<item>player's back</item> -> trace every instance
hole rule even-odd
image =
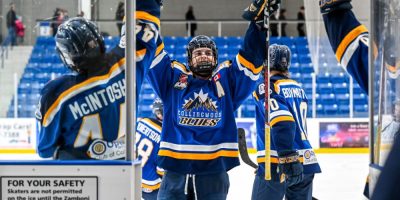
[[[121,120],[123,107],[125,99],[125,76],[124,67],[123,50],[117,47],[104,57],[105,62],[93,67],[98,67],[98,72],[94,75],[89,77],[83,74],[73,75],[66,75],[49,82],[43,89],[41,93],[41,98],[38,110],[36,114],[41,126],[39,131],[38,146],[38,152],[40,156],[45,158],[53,156],[57,148],[61,152],[66,151],[68,156],[59,159],[85,159],[87,147],[93,139],[103,139],[107,141],[112,141],[126,133]]]
[[[151,192],[158,189],[161,183],[161,177],[163,170],[157,167],[156,161],[160,143],[161,138],[161,134],[162,124],[159,120],[151,118],[144,118],[138,121],[136,132],[136,143],[138,159],[142,161],[142,188],[144,192]]]
[[[303,163],[305,173],[315,173],[320,172],[320,168],[317,161],[316,156],[308,139],[307,124],[306,125],[307,114],[308,100],[305,92],[299,83],[289,78],[280,75],[276,75],[271,77],[271,88],[273,91],[271,94],[271,124],[273,124],[275,119],[277,121],[281,120],[280,117],[274,118],[274,111],[278,114],[280,112],[289,112],[292,116],[294,120],[296,127],[294,138],[294,148],[298,151]],[[278,108],[287,108],[279,110],[278,109],[274,110],[274,106]],[[276,99],[276,101],[272,100]]]

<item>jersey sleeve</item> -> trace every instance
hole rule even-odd
[[[37,151],[40,157],[44,158],[48,158],[52,157],[57,147],[57,141],[61,134],[61,129],[60,114],[58,114],[52,119],[50,123],[47,123],[48,119],[44,118],[51,108],[52,103],[58,95],[52,95],[52,92],[45,87],[41,93],[40,101],[35,114],[39,125],[38,134]]]
[[[233,87],[230,87],[233,89],[232,96],[231,96],[234,104],[234,108],[237,108],[248,96],[254,89],[254,87],[259,77],[263,67],[262,65],[266,56],[266,36],[264,32],[258,29],[255,23],[251,22],[244,38],[243,44],[232,64],[232,67],[229,68],[230,71],[229,80]]]
[[[271,135],[274,142],[276,146],[278,152],[285,150],[294,150],[294,143],[295,138],[296,126],[294,118],[292,114],[289,110],[288,106],[284,98],[272,91],[270,102],[270,117]]]
[[[329,40],[338,61],[341,65],[354,79],[367,94],[368,92],[368,46],[369,34],[367,28],[358,21],[351,10],[341,10],[322,15]]]
[[[187,69],[183,65],[175,61],[172,61],[166,51],[162,50],[160,54],[156,56],[152,63],[147,77],[150,83],[158,96],[164,101],[168,95],[171,88],[174,72],[173,68],[176,67],[180,68],[183,70]]]

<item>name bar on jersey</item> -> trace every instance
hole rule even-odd
[[[112,103],[124,97],[125,97],[125,79],[123,79],[108,86],[104,89],[99,90],[89,94],[84,97],[84,102],[75,101],[69,104],[68,106],[75,120],[91,113],[95,112]]]

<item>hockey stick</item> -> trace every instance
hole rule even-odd
[[[256,169],[258,168],[258,165],[251,160],[248,154],[247,146],[246,142],[245,131],[243,128],[238,128],[238,140],[239,150],[240,156],[243,162],[252,167]]]
[[[270,139],[271,135],[270,134],[270,121],[269,104],[270,96],[269,91],[270,85],[269,74],[270,76],[269,59],[269,53],[270,33],[269,35],[270,19],[269,21],[270,12],[269,8],[270,8],[269,0],[266,0],[266,5],[264,9],[264,27],[266,30],[266,50],[267,48],[266,55],[267,53],[266,58],[267,58],[264,62],[264,73],[265,95],[265,104],[264,102],[265,110],[265,180],[271,180],[271,144]]]

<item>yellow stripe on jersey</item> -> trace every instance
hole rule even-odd
[[[271,120],[270,125],[271,123],[271,127],[275,125],[276,123],[284,121],[290,121],[294,122],[295,121],[293,117],[291,116],[279,116]]]
[[[161,53],[164,48],[164,43],[162,43],[157,47],[155,56],[157,56]]]
[[[136,54],[137,60],[141,61],[144,57],[147,51],[146,49],[147,48],[136,51]]]
[[[143,183],[142,182],[141,187],[144,188],[152,190],[156,190],[160,188],[160,184],[162,183],[158,183],[155,185],[148,185]]]
[[[157,174],[161,176],[164,176],[164,173],[166,172],[157,170]]]
[[[135,14],[136,14],[136,18],[139,20],[145,20],[155,23],[158,27],[159,29],[160,27],[160,19],[157,18],[157,17],[150,14],[144,11],[136,11]]]
[[[279,93],[280,88],[279,87],[281,86],[278,86],[282,83],[290,83],[297,84],[299,83],[294,80],[290,79],[282,79],[277,81],[274,83],[274,88],[276,93]]]
[[[210,160],[215,159],[221,157],[238,157],[238,151],[236,150],[231,151],[227,150],[222,150],[212,153],[188,153],[176,152],[168,150],[166,150],[162,149],[164,150],[159,150],[158,155],[159,156],[164,156],[173,158],[177,159],[194,160]]]
[[[97,81],[104,80],[110,78],[111,74],[115,71],[119,69],[124,63],[125,65],[125,58],[123,58],[120,60],[111,67],[110,71],[106,74],[101,76],[97,76],[90,78],[83,82],[72,87],[60,94],[56,101],[51,105],[45,114],[43,120],[43,126],[45,126],[45,127],[49,124],[48,119],[51,113],[58,107],[60,103],[66,96],[80,88],[88,85]]]
[[[261,66],[257,68],[249,61],[244,58],[244,57],[239,54],[238,53],[238,58],[241,65],[242,65],[248,69],[254,74],[259,74],[262,70],[263,66]]]
[[[252,95],[253,95],[254,98],[258,101],[259,101],[259,98],[256,92],[254,91]]]
[[[336,51],[336,57],[339,62],[341,62],[341,60],[347,48],[359,35],[363,33],[368,32],[367,28],[363,25],[359,25],[359,26],[355,28],[346,35],[339,45]]]
[[[257,157],[257,163],[265,163],[265,157]],[[271,163],[278,164],[278,158],[276,157],[271,157]],[[299,157],[300,164],[301,163],[305,162],[304,161],[304,158],[303,157]]]
[[[160,133],[162,129],[162,127],[161,126],[155,123],[149,119],[147,118],[142,119],[141,121],[153,126],[155,127],[153,128],[156,128]]]
[[[191,72],[186,69],[186,66],[179,62],[175,61],[174,60],[171,66],[172,66],[172,67],[177,69],[188,75],[193,73],[191,73]]]

